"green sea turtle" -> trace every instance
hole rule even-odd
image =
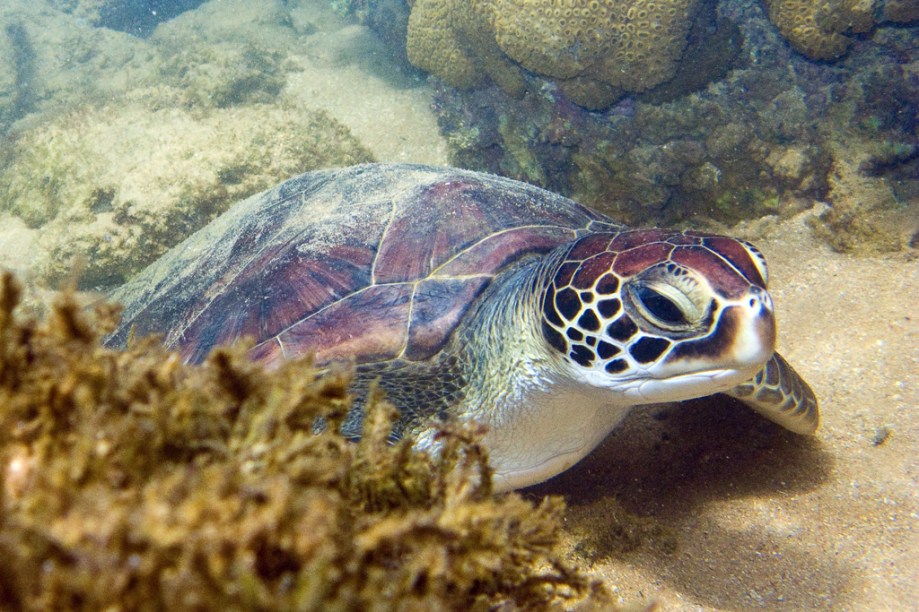
[[[189,362],[200,362],[213,347],[247,336],[255,340],[250,357],[270,366],[301,355],[314,354],[319,362],[353,361],[355,402],[341,433],[359,437],[367,388],[375,379],[401,413],[392,436],[411,436],[419,448],[433,448],[440,419],[476,420],[486,426],[485,440],[499,491],[537,483],[563,471],[589,453],[634,406],[727,392],[791,431],[811,434],[818,424],[817,402],[810,388],[775,351],[776,329],[763,255],[748,242],[702,232],[628,228],[561,196],[513,180],[466,171],[422,166],[373,164],[304,174],[242,202],[173,249],[113,294],[125,307],[123,321],[107,342],[121,346],[132,329],[139,335],[158,333]]]

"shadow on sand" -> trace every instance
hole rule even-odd
[[[759,417],[742,404],[723,395],[683,403],[638,409],[586,459],[564,474],[524,492],[527,496],[562,495],[569,506],[569,531],[582,542],[577,547],[590,561],[619,558],[643,567],[680,592],[711,606],[739,609],[756,605],[784,605],[796,608],[825,607],[827,599],[845,588],[853,573],[829,555],[817,557],[802,539],[800,498],[831,478],[835,459],[822,448],[819,438],[794,435]],[[753,519],[735,527],[728,520],[739,504]],[[832,583],[814,584],[813,576],[833,576]],[[721,510],[727,503],[732,509],[729,513]]]

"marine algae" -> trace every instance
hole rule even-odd
[[[47,319],[40,322],[16,312],[21,289],[11,274],[1,273],[0,290],[0,601],[14,609],[490,609],[609,606],[609,594],[566,560],[558,538],[563,502],[553,497],[534,504],[515,494],[493,498],[485,454],[473,428],[446,428],[438,459],[386,441],[394,412],[380,397],[371,402],[363,439],[355,444],[333,433],[348,409],[346,374],[319,375],[309,362],[291,362],[270,373],[244,358],[244,347],[218,349],[200,366],[187,366],[153,339],[137,340],[124,352],[102,348],[98,341],[117,321],[118,308],[104,303],[83,310],[70,293],[60,294]],[[319,416],[331,425],[318,434],[312,425]]]

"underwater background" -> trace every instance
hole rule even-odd
[[[573,198],[628,224],[712,229],[750,239],[766,254],[780,326],[780,347],[820,396],[824,424],[814,441],[802,441],[740,411],[729,401],[702,400],[637,412],[585,462],[523,495],[534,505],[548,495],[564,497],[566,509],[554,511],[563,559],[588,579],[559,572],[572,592],[597,579],[611,601],[628,604],[656,601],[665,609],[913,609],[919,607],[919,320],[919,121],[919,2],[904,0],[312,0],[268,1],[4,0],[0,5],[0,265],[20,279],[22,315],[57,316],[50,304],[60,288],[75,284],[83,301],[94,301],[239,200],[307,170],[372,161],[447,164],[514,177]],[[47,523],[69,516],[56,547],[79,547],[99,507],[60,505]],[[27,599],[52,587],[16,578],[0,559],[0,596],[27,608],[64,599]],[[39,438],[15,425],[31,413],[20,405],[3,442],[5,466]],[[4,527],[26,519],[24,490],[5,471]],[[525,590],[512,597],[504,584],[489,601],[525,607],[549,604]],[[7,335],[7,372],[24,345]],[[28,546],[15,553],[34,561],[51,550]],[[252,600],[264,605],[280,592],[268,589]],[[513,563],[554,563],[536,555]],[[222,529],[240,527],[223,516]]]

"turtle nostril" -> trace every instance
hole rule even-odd
[[[766,316],[772,313],[773,307],[772,301],[768,292],[758,287],[752,286],[749,290],[749,294],[748,305],[750,310],[761,316]]]
[[[771,317],[773,313],[773,305],[770,296],[765,293],[757,297],[750,298],[749,303],[751,311],[754,312],[757,317]]]

